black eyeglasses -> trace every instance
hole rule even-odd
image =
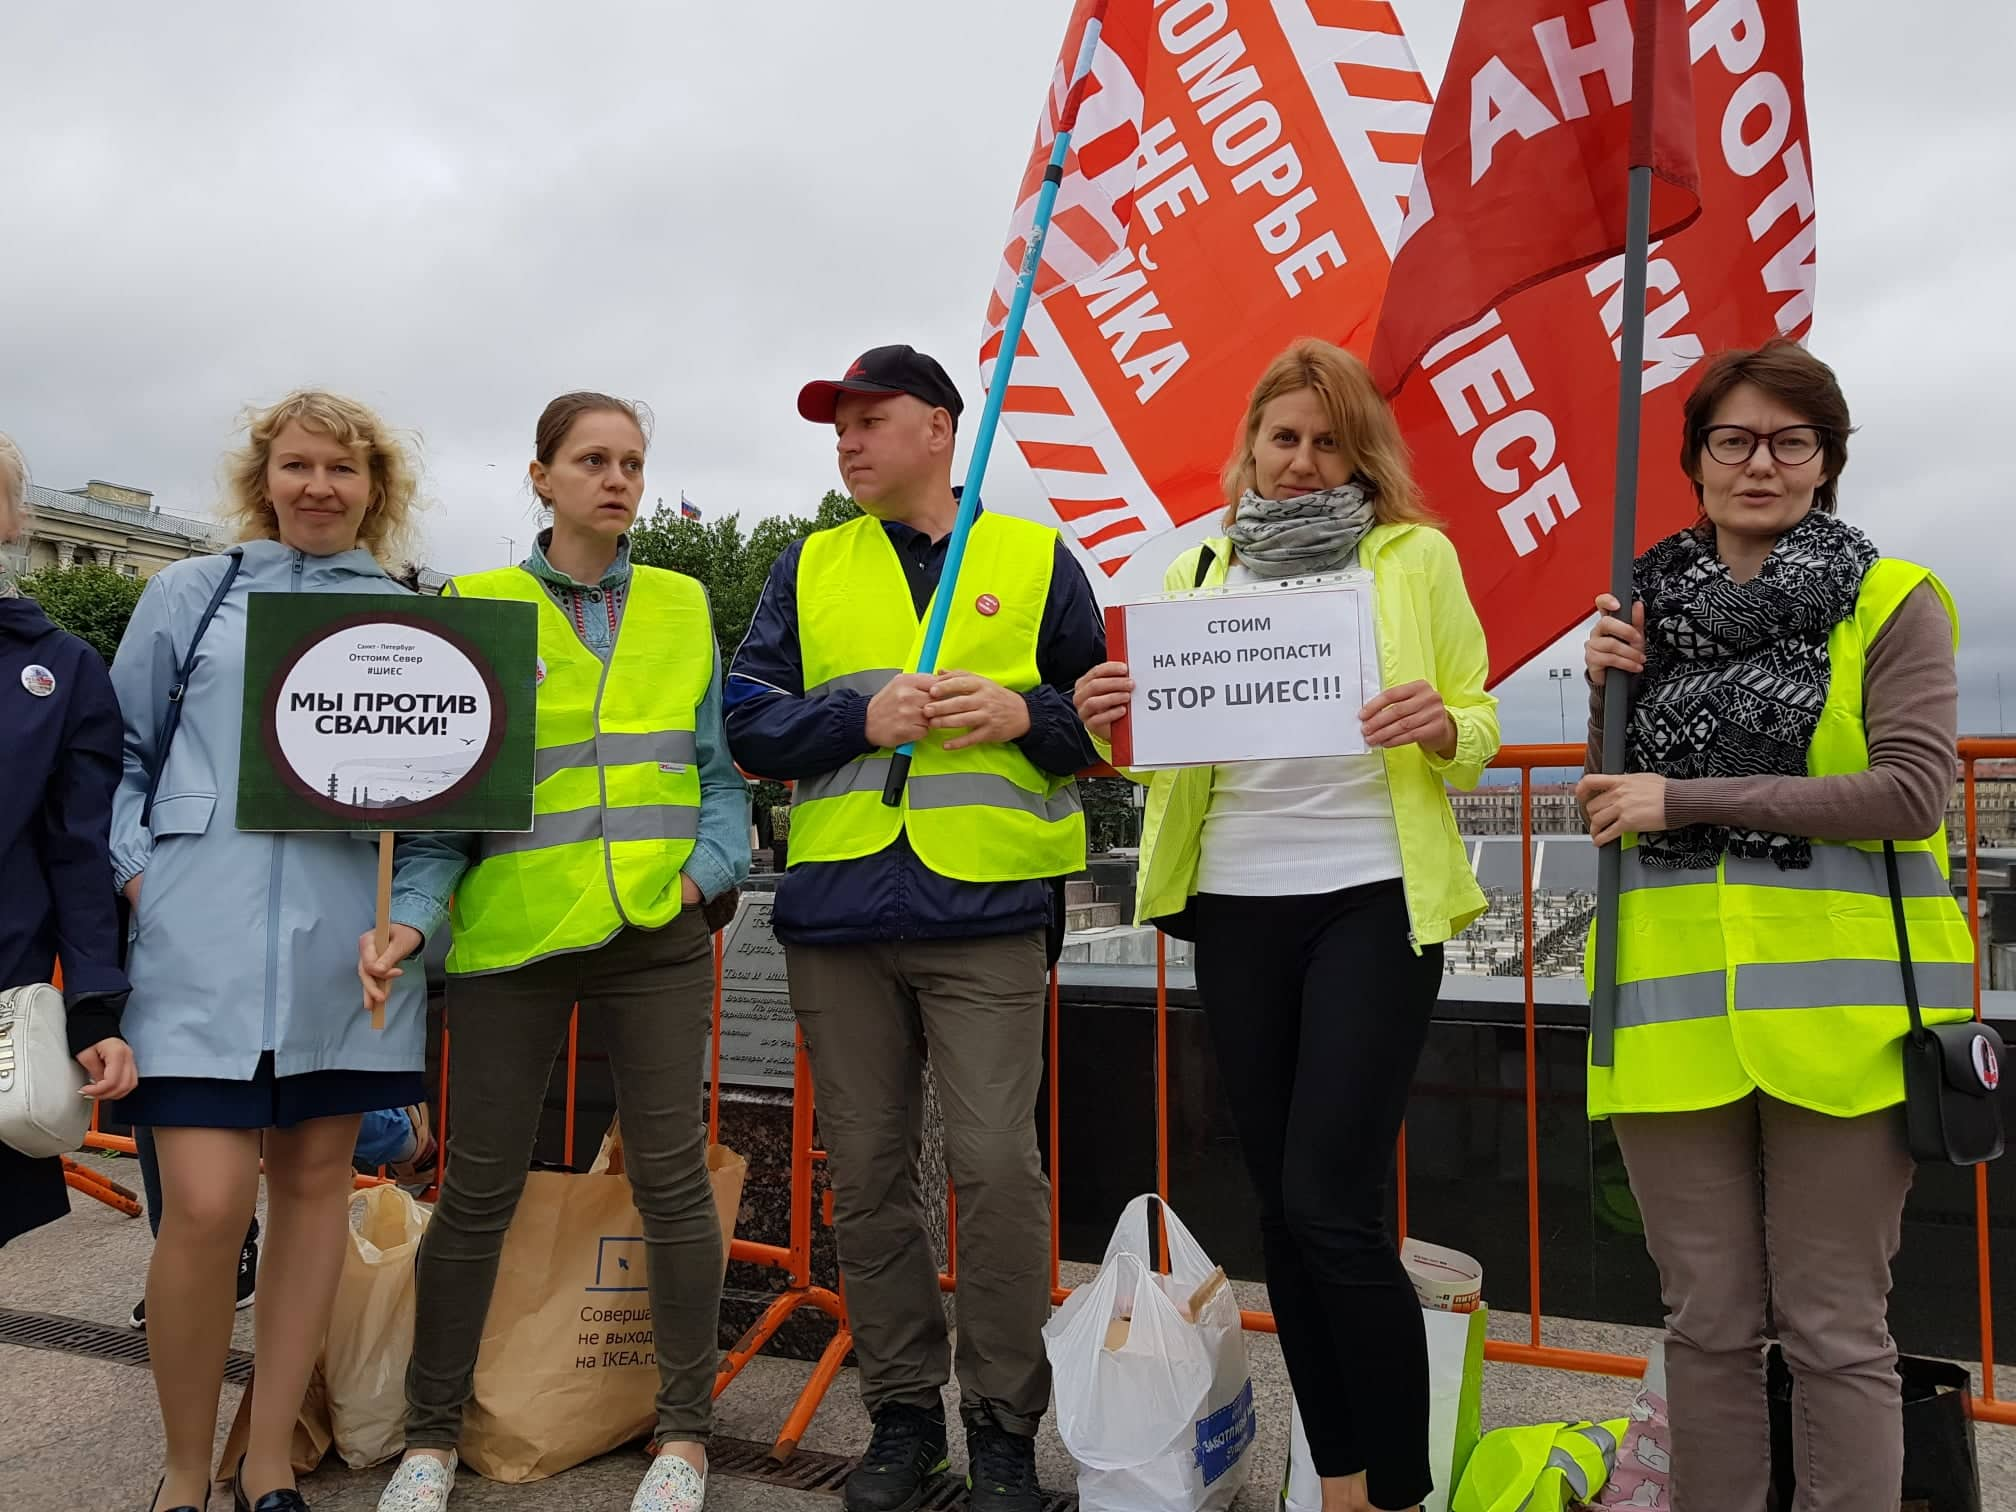
[[[1770,433],[1758,433],[1746,427],[1734,425],[1716,425],[1705,428],[1701,434],[1705,448],[1713,459],[1726,465],[1745,465],[1752,459],[1759,444],[1765,444],[1774,460],[1783,466],[1798,466],[1811,460],[1821,451],[1826,433],[1822,429],[1809,425],[1787,427]]]

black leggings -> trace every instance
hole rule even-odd
[[[1380,1509],[1412,1508],[1430,1493],[1426,1343],[1419,1305],[1385,1221],[1388,1171],[1442,972],[1442,947],[1411,948],[1402,884],[1392,880],[1321,895],[1254,897],[1202,894],[1195,901],[1197,983],[1218,1052],[1220,1073],[1260,1204],[1267,1284],[1282,1348],[1319,1477],[1366,1473],[1369,1500]]]

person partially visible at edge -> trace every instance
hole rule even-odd
[[[1585,654],[1592,685],[1589,766],[1600,771],[1603,675],[1614,666],[1636,677],[1624,776],[1588,775],[1577,789],[1596,843],[1623,842],[1613,1065],[1590,1067],[1589,1112],[1612,1120],[1662,1282],[1676,1508],[1763,1509],[1772,1481],[1764,1348],[1770,1320],[1793,1375],[1798,1512],[1891,1512],[1899,1502],[1903,1449],[1901,1391],[1886,1305],[1913,1163],[1904,1137],[1902,1039],[1909,1026],[1882,841],[1895,842],[1919,990],[1928,1023],[1971,1018],[1973,941],[1950,891],[1943,814],[1956,772],[1957,621],[1947,589],[1924,568],[1889,557],[1835,512],[1852,425],[1832,369],[1795,343],[1782,339],[1712,361],[1684,406],[1680,461],[1701,505],[1701,519],[1636,560],[1631,622],[1605,594]]]
[[[134,1055],[119,1033],[128,984],[119,964],[109,845],[112,799],[121,763],[118,709],[103,662],[86,643],[54,626],[33,599],[24,596],[4,553],[0,553],[0,767],[8,776],[0,803],[0,875],[8,880],[0,905],[0,990],[48,982],[61,959],[69,1047],[88,1075],[84,1096],[113,1100],[131,1091],[135,1083]],[[69,1200],[59,1158],[30,1158],[0,1143],[0,1244],[67,1213]],[[19,540],[23,532],[27,466],[14,441],[0,433],[0,549]]]
[[[506,1236],[525,1184],[549,1077],[574,1005],[606,1035],[629,1179],[642,1220],[659,1379],[653,1461],[632,1501],[633,1512],[697,1512],[704,1500],[724,1254],[707,1164],[701,1097],[712,1025],[712,929],[725,922],[750,863],[747,788],[730,757],[721,712],[721,673],[706,590],[686,574],[631,563],[628,534],[643,497],[647,436],[638,406],[602,393],[573,392],[552,400],[536,424],[530,484],[553,518],[521,565],[455,578],[446,595],[528,603],[537,611],[539,671],[534,827],[529,833],[429,837],[454,880],[446,1011],[457,1028],[450,1067],[454,1152],[416,1263],[416,1330],[407,1380],[406,1455],[380,1500],[381,1512],[441,1512],[454,1486],[458,1442]],[[360,942],[366,976],[390,984],[419,942],[414,935],[374,960],[370,938]]]
[[[1489,655],[1453,546],[1424,509],[1395,418],[1357,358],[1323,341],[1301,340],[1273,361],[1254,388],[1224,475],[1226,533],[1180,555],[1165,575],[1166,589],[1233,587],[1362,567],[1372,574],[1382,692],[1359,712],[1368,754],[1159,770],[1149,777],[1136,918],[1195,941],[1197,984],[1261,1212],[1265,1273],[1283,1350],[1328,1512],[1413,1508],[1430,1494],[1428,1363],[1419,1303],[1385,1223],[1387,1174],[1443,971],[1443,945],[1487,908],[1457,835],[1445,785],[1473,788],[1500,745],[1496,701],[1484,691]],[[1109,662],[1079,681],[1075,698],[1089,730],[1103,739],[1125,715],[1135,685],[1125,663]]]
[[[1103,623],[1084,575],[1056,530],[982,509],[976,517],[956,584],[942,578],[959,500],[949,478],[962,399],[938,362],[900,344],[867,351],[840,380],[807,384],[798,401],[802,417],[834,428],[841,478],[865,515],[787,548],[774,565],[730,676],[727,723],[737,759],[749,771],[796,782],[788,871],[777,892],[772,923],[786,950],[793,1008],[806,1037],[834,1180],[839,1246],[872,1440],[844,1493],[850,1512],[913,1508],[948,1458],[943,1402],[951,1356],[919,1176],[926,1056],[943,1111],[945,1156],[958,1196],[960,1251],[958,1368],[972,1502],[978,1512],[1033,1512],[1040,1503],[1032,1445],[1051,1384],[1040,1330],[1049,1315],[1048,1194],[1033,1122],[1042,1069],[1046,974],[1061,921],[1061,878],[1084,867],[1085,824],[1074,776],[1094,755],[1069,703],[1072,682],[1104,656]],[[937,667],[913,674],[934,594],[953,594]],[[903,806],[883,803],[893,747],[917,742]]]
[[[174,743],[162,761],[159,740],[177,670],[232,559],[220,554],[174,563],[148,581],[111,669],[125,724],[124,770],[114,809],[112,873],[134,906],[126,1028],[146,1077],[120,1107],[129,1123],[152,1128],[161,1174],[163,1216],[147,1279],[146,1322],[167,1447],[156,1512],[204,1506],[235,1298],[234,1275],[265,1167],[267,1210],[249,1449],[232,1474],[237,1505],[263,1512],[302,1508],[288,1456],[294,1423],[323,1341],[346,1243],[352,1153],[362,1113],[423,1102],[424,991],[417,975],[391,995],[383,1031],[373,1029],[359,992],[355,940],[376,918],[376,847],[344,833],[253,833],[236,828],[248,597],[255,593],[397,594],[384,563],[405,560],[416,509],[416,477],[406,449],[377,415],[349,398],[305,390],[251,416],[246,444],[230,457],[224,513],[240,530],[240,568],[200,644]],[[441,907],[417,878],[410,840],[395,850],[392,916],[416,942],[441,925]],[[141,812],[157,764],[160,784],[148,824]]]

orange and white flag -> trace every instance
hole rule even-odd
[[[1102,26],[1002,417],[1058,521],[1119,598],[1155,591],[1181,536],[1203,535],[1224,504],[1219,482],[1246,396],[1268,362],[1295,338],[1318,335],[1368,356],[1432,101],[1389,0],[1096,0],[1079,0],[1072,15],[1012,219],[981,344],[982,379],[990,380],[1071,71],[1091,16],[1102,10]]]

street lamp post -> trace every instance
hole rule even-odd
[[[515,545],[515,538],[507,536],[496,538],[507,546],[507,560],[506,565],[515,565],[517,560]]]
[[[1565,689],[1567,682],[1575,676],[1573,668],[1550,668],[1548,674],[1557,689],[1557,705],[1560,721],[1560,740],[1562,744],[1567,744],[1565,716]]]

